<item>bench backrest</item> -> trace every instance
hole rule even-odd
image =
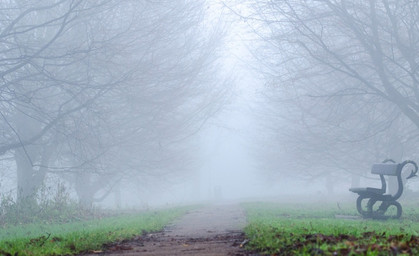
[[[377,174],[393,176],[397,176],[399,171],[400,165],[397,163],[380,163],[376,164],[373,164],[371,172],[373,174]]]

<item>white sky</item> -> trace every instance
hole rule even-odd
[[[239,20],[237,16],[232,15],[228,9],[222,7],[218,0],[211,8],[214,12],[213,17],[220,17],[220,11],[226,14],[222,17],[227,24],[226,50],[223,59],[226,74],[231,74],[235,79],[233,97],[231,103],[218,115],[210,120],[201,138],[203,152],[202,157],[202,168],[200,172],[199,189],[201,198],[226,199],[234,199],[252,197],[260,187],[257,173],[254,169],[255,164],[252,159],[252,152],[249,152],[250,135],[253,131],[256,121],[251,113],[257,96],[257,90],[262,82],[257,80],[254,72],[245,65],[252,59],[246,45],[246,25]],[[233,19],[233,24],[228,22]]]

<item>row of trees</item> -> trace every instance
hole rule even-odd
[[[269,82],[266,94],[270,102],[268,109],[269,116],[265,124],[272,133],[265,137],[269,150],[262,153],[266,163],[274,163],[268,169],[285,172],[302,174],[310,178],[334,175],[347,179],[350,174],[356,184],[360,174],[365,176],[371,163],[390,158],[400,161],[407,158],[417,159],[418,155],[415,149],[418,145],[419,113],[419,1],[403,0],[332,0],[302,1],[286,0],[282,1],[263,0],[249,3],[252,13],[244,17],[263,42],[262,47],[255,51],[255,55],[263,65],[263,71]]]
[[[148,1],[122,0],[49,0],[45,1],[25,0],[9,0],[0,2],[0,129],[1,133],[0,152],[4,161],[11,161],[17,173],[17,194],[19,200],[33,198],[49,174],[57,174],[72,184],[80,200],[87,205],[107,195],[117,183],[126,178],[141,175],[159,175],[168,172],[185,170],[185,160],[192,153],[193,148],[188,146],[188,139],[222,103],[225,89],[215,84],[217,51],[222,34],[217,28],[206,25],[205,1],[174,0]]]

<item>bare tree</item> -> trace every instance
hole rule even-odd
[[[294,144],[282,143],[283,147],[289,146],[297,151],[282,148],[297,157],[296,161],[314,164],[321,160],[318,170],[332,164],[332,169],[338,169],[339,164],[344,169],[361,169],[353,165],[364,162],[379,161],[386,157],[397,155],[398,157],[415,156],[415,151],[409,151],[415,143],[419,126],[418,103],[418,52],[419,28],[417,23],[419,16],[419,6],[417,1],[391,1],[385,0],[355,1],[333,0],[305,1],[260,1],[252,4],[254,14],[246,17],[256,33],[267,43],[257,54],[264,64],[264,71],[270,79],[270,99],[282,106],[276,112],[282,114],[282,122],[287,120],[293,134],[288,137]],[[403,152],[391,152],[398,144],[402,144]],[[364,160],[366,155],[371,155]],[[287,136],[282,134],[283,139]]]
[[[211,83],[215,70],[213,65],[220,33],[203,29],[204,1],[162,1],[152,2],[101,0],[88,1],[76,0],[54,0],[41,2],[29,1],[8,1],[1,4],[2,12],[0,38],[3,42],[0,47],[1,100],[0,98],[2,138],[0,145],[0,154],[14,154],[18,176],[18,198],[32,197],[48,173],[73,173],[87,176],[114,173],[127,167],[122,164],[159,145],[159,148],[185,139],[200,127],[202,123],[218,106],[211,101],[223,94],[223,90]],[[129,151],[129,157],[109,157]],[[78,187],[84,187],[92,185],[85,179]],[[141,157],[150,163],[152,153]],[[105,182],[101,179],[98,186],[103,188]],[[131,168],[141,172],[140,165]]]

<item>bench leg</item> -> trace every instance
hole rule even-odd
[[[402,208],[400,204],[396,201],[380,201],[382,202],[378,209],[374,211],[373,205],[379,200],[375,200],[375,201],[368,205],[368,210],[371,214],[370,216],[374,219],[379,219],[383,220],[391,218],[392,219],[397,219],[401,217],[402,213]],[[396,211],[394,214],[390,215],[386,215],[386,213],[390,206],[394,206],[396,207]]]
[[[365,218],[369,218],[371,215],[371,211],[369,211],[370,207],[369,206],[371,203],[372,198],[362,195],[361,195],[357,198],[357,202],[356,203],[358,212]],[[368,200],[368,202],[366,203],[367,202],[363,200]],[[375,203],[374,201],[373,203]]]
[[[396,206],[397,210],[397,212],[395,216],[391,216],[391,218],[395,219],[399,219],[401,217],[402,213],[402,207],[400,203],[396,201],[394,201],[389,204],[392,205]]]

